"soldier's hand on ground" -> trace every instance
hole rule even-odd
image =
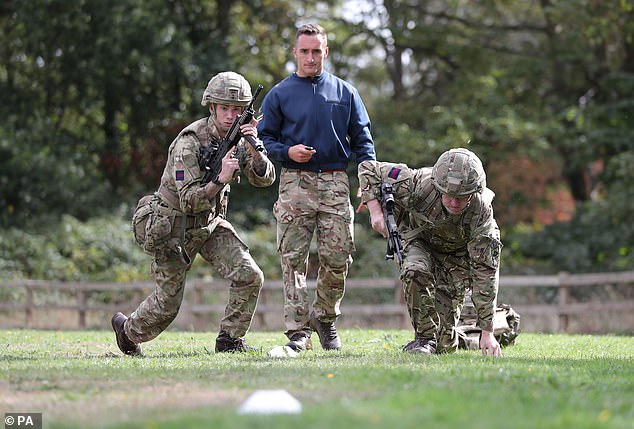
[[[483,330],[481,335],[480,344],[480,348],[483,355],[488,356],[498,357],[502,357],[501,348],[498,342],[495,338],[493,333],[488,331]]]
[[[308,162],[316,152],[315,149],[308,146],[301,144],[296,145],[292,146],[288,149],[288,154],[290,159],[296,162],[301,163]]]

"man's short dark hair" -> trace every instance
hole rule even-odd
[[[323,27],[318,24],[304,24],[298,28],[296,35],[296,40],[302,35],[323,35],[327,40],[327,35],[326,31]]]

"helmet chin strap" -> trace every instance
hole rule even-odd
[[[210,103],[209,109],[210,111],[210,116],[214,125],[218,131],[222,134],[226,131],[222,129],[221,125],[218,121],[218,116],[217,118],[216,110],[217,104],[215,103]]]

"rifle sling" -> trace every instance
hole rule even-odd
[[[416,237],[421,233],[426,230],[432,229],[430,228],[434,226],[432,222],[428,220],[424,220],[425,223],[423,225],[419,226],[401,234],[402,237],[404,241],[408,242],[415,238]]]

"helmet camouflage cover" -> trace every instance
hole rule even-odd
[[[202,97],[201,104],[204,106],[211,103],[240,106],[247,106],[252,99],[251,86],[242,75],[234,72],[223,72],[214,76],[208,83]]]
[[[458,148],[446,151],[439,157],[432,170],[431,180],[436,189],[441,193],[456,197],[467,196],[477,192],[482,192],[486,186],[486,175],[480,159],[472,152],[463,148]]]

